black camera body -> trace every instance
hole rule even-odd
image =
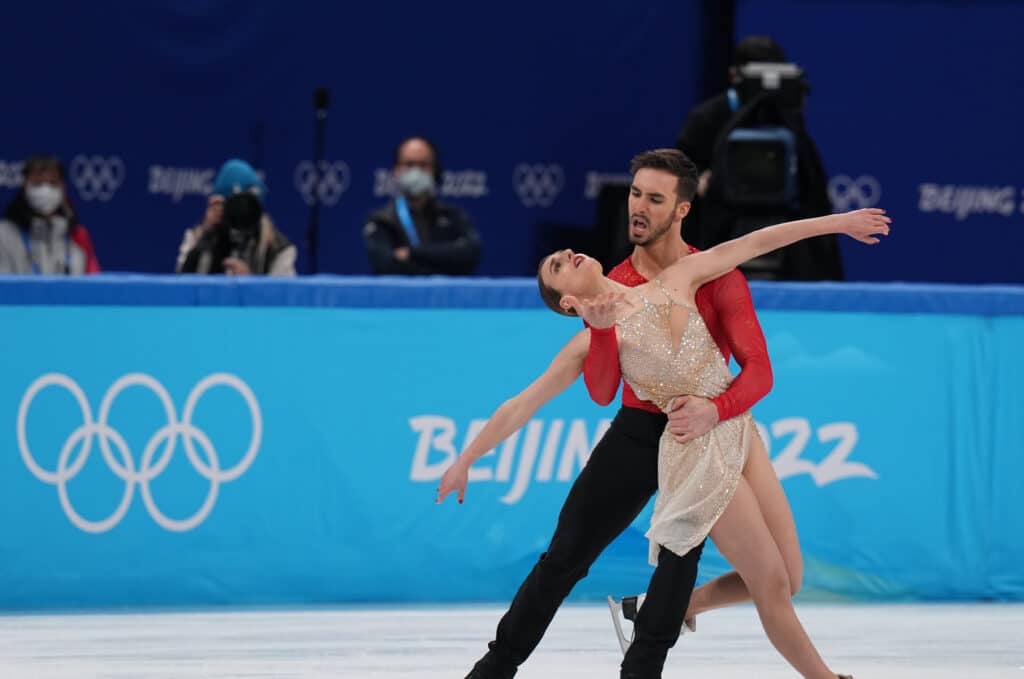
[[[228,256],[248,262],[259,240],[263,210],[260,201],[253,193],[243,192],[232,195],[225,201],[222,222],[219,226],[223,231],[223,237],[227,240]]]
[[[722,139],[716,174],[725,200],[734,207],[776,210],[785,210],[799,200],[798,133],[790,121],[801,116],[809,86],[800,67],[791,63],[752,62],[735,68],[732,74],[732,87],[728,93],[733,119]]]
[[[260,240],[263,211],[262,205],[258,197],[248,192],[241,192],[228,197],[225,201],[222,219],[203,234],[196,246],[187,256],[181,271],[185,273],[214,274],[225,273],[223,261],[228,258],[240,259],[251,266]]]

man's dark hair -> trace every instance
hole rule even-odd
[[[442,171],[439,153],[436,145],[428,138],[418,135],[414,135],[406,138],[399,142],[394,149],[393,166],[397,166],[399,161],[402,148],[409,142],[416,140],[423,142],[427,145],[431,153],[434,172],[433,173],[434,179],[439,191],[441,187],[442,177]]]
[[[635,156],[631,162],[631,173],[634,177],[640,169],[652,169],[664,171],[677,177],[678,181],[676,190],[678,199],[677,203],[683,201],[692,201],[696,193],[698,182],[698,174],[696,166],[684,153],[676,149],[656,149],[643,152]]]
[[[740,66],[752,62],[785,62],[786,58],[782,47],[769,36],[760,35],[746,37],[735,46],[731,66]]]
[[[537,280],[541,297],[547,307],[559,314],[573,317],[577,316],[576,312],[571,308],[567,310],[560,306],[560,301],[562,297],[561,293],[552,287],[544,283],[542,276],[544,266],[550,256],[543,257],[538,267]]]
[[[26,178],[33,174],[50,170],[56,170],[61,180],[65,180],[65,172],[64,167],[60,160],[54,156],[35,156],[27,159],[24,163],[22,170],[23,177]]]

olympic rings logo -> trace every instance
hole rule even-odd
[[[854,208],[860,209],[872,207],[878,204],[881,198],[881,187],[879,182],[874,176],[861,176],[854,179],[846,175],[837,175],[829,181],[828,190],[834,209],[838,212],[844,212]]]
[[[303,161],[298,164],[294,173],[294,185],[307,204],[312,206],[314,195],[318,196],[320,204],[327,206],[335,206],[349,187],[351,175],[348,165],[343,161],[321,161],[316,165],[311,161]]]
[[[115,156],[109,157],[76,155],[73,159],[69,169],[70,178],[83,199],[88,201],[97,200],[105,202],[110,200],[123,182],[125,177],[125,166],[122,160]]]
[[[21,187],[23,182],[23,161],[10,161],[0,160],[0,189],[17,189]]]
[[[33,475],[46,484],[55,485],[62,508],[71,523],[86,533],[100,533],[108,531],[118,524],[128,511],[138,484],[144,504],[154,522],[169,531],[182,532],[192,530],[208,517],[216,501],[220,484],[235,480],[251,466],[258,452],[262,436],[262,416],[254,394],[245,382],[230,373],[215,373],[204,378],[189,392],[180,423],[169,394],[159,381],[144,373],[131,373],[120,378],[108,389],[101,402],[98,421],[93,420],[91,407],[82,390],[72,378],[58,373],[49,373],[38,378],[31,384],[21,400],[17,420],[17,440],[22,460]],[[252,419],[252,433],[246,452],[233,468],[221,469],[216,450],[206,434],[192,424],[192,418],[200,398],[212,387],[229,386],[244,398]],[[43,469],[34,458],[27,441],[26,422],[31,405],[36,395],[48,387],[62,387],[74,397],[82,413],[83,423],[71,433],[62,446],[54,472]],[[202,506],[191,516],[183,520],[166,516],[155,502],[149,484],[164,471],[171,460],[178,435],[182,440],[186,455],[193,468],[211,484]],[[168,422],[152,435],[144,449],[139,470],[123,436],[107,423],[111,408],[121,391],[133,386],[147,387],[160,401]],[[98,439],[102,457],[112,472],[126,483],[119,505],[109,517],[96,521],[81,516],[72,505],[68,496],[68,484],[82,469],[90,456],[94,436]],[[203,449],[205,459],[197,453],[195,442]],[[71,457],[79,444],[83,444],[76,458]],[[162,452],[157,457],[157,449],[165,442]],[[117,450],[118,456],[114,455],[111,442]]]
[[[527,164],[516,165],[513,178],[514,190],[525,207],[548,207],[552,205],[564,186],[564,171],[559,165]]]

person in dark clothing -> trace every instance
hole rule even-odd
[[[266,211],[264,203],[267,189],[255,169],[246,161],[235,158],[225,162],[216,176],[202,222],[184,232],[176,264],[176,272],[183,273],[245,275],[295,276],[297,249],[275,225]]]
[[[295,276],[294,264],[296,249],[283,234],[276,230],[264,211],[259,197],[249,191],[243,191],[230,196],[224,201],[220,219],[216,224],[202,231],[195,245],[185,255],[180,269],[181,273],[242,275]]]
[[[372,213],[364,229],[364,238],[373,272],[377,274],[428,275],[432,274],[461,275],[473,274],[478,264],[481,250],[480,239],[468,217],[460,208],[439,201],[436,197],[441,177],[437,151],[431,141],[418,137],[411,137],[401,142],[395,151],[394,171],[397,187],[396,196],[389,204]]]
[[[802,112],[777,105],[770,97],[751,102],[740,102],[733,88],[700,103],[690,112],[677,138],[676,146],[696,164],[700,173],[697,196],[688,219],[688,240],[698,248],[706,249],[765,225],[790,220],[831,214],[832,207],[828,192],[828,179],[817,147],[807,132]],[[728,199],[721,180],[714,171],[722,159],[723,139],[738,126],[773,124],[791,130],[796,138],[798,202],[781,210],[736,205]],[[741,267],[748,276],[792,280],[842,280],[844,276],[836,236],[826,236],[808,240],[785,248],[776,257],[776,263],[766,267],[764,260]],[[730,82],[736,82],[740,67],[753,62],[781,63],[786,61],[784,50],[768,36],[749,36],[736,45],[730,71]]]

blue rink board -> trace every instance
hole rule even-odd
[[[580,325],[537,307],[530,281],[383,281],[327,279],[255,282],[107,277],[84,281],[2,281],[0,291],[0,607],[14,609],[148,605],[508,600],[545,546],[568,488],[615,409],[594,406],[579,381],[537,413],[523,431],[478,463],[465,504],[434,505],[434,491],[443,468],[499,404],[529,383]],[[805,561],[804,595],[870,600],[1024,600],[1024,509],[1018,489],[1024,470],[1020,290],[761,284],[753,286],[774,367],[775,389],[753,410],[796,517]],[[606,551],[571,596],[583,600],[645,589],[648,509]],[[724,561],[709,547],[702,561],[702,580],[724,572]]]

